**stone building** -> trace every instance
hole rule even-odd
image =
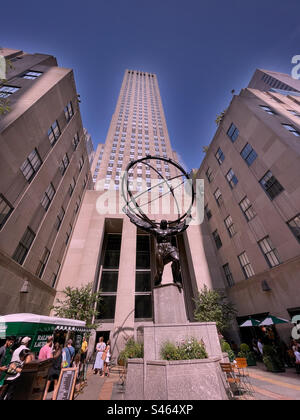
[[[0,85],[0,98],[9,104],[10,111],[0,116],[1,163],[0,172],[0,315],[19,312],[28,312],[48,315],[56,293],[57,280],[63,263],[64,255],[70,239],[85,191],[90,181],[90,171],[74,78],[72,70],[58,67],[55,57],[43,54],[29,54],[19,50],[1,49],[0,54],[10,61],[11,65],[6,67],[6,81]]]
[[[300,81],[284,74],[257,69],[249,85],[234,97],[210,145],[198,172],[198,177],[205,179],[205,222],[215,243],[216,260],[222,271],[228,297],[236,305],[238,312],[237,320],[239,324],[250,316],[261,321],[269,313],[289,320],[295,315],[300,314],[300,296],[299,292],[300,268]],[[282,324],[276,328],[287,341],[291,333],[291,324]],[[239,330],[244,339],[249,330],[244,328]]]

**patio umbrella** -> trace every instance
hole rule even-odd
[[[270,315],[262,321],[259,325],[260,326],[267,326],[280,324],[285,323],[289,323],[291,322],[285,319],[281,318],[280,318]]]
[[[251,327],[258,326],[260,323],[261,322],[257,320],[252,318],[249,318],[249,319],[240,325],[240,327]]]

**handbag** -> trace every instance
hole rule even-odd
[[[104,351],[101,358],[104,362],[105,361],[107,356],[107,351]]]

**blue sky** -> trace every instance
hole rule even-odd
[[[77,88],[82,100],[81,109],[84,125],[92,135],[94,143],[104,142],[121,84],[124,70],[128,68],[157,73],[170,136],[173,147],[180,155],[188,169],[199,167],[203,157],[202,146],[209,144],[216,130],[215,115],[226,108],[231,99],[231,90],[238,92],[247,85],[255,69],[261,68],[290,73],[292,68],[291,58],[300,53],[300,4],[299,0],[143,0],[91,0],[79,1],[53,0],[46,2],[27,0],[21,3],[6,2],[1,7],[1,45],[26,51],[48,53],[56,56],[60,66],[74,69]]]

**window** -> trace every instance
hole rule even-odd
[[[48,137],[50,141],[50,144],[53,146],[56,142],[60,135],[61,134],[59,126],[57,121],[55,121],[52,125],[48,131]]]
[[[300,212],[299,214],[289,221],[287,223],[292,232],[300,244]]]
[[[78,145],[80,140],[79,138],[79,134],[77,133],[76,133],[72,140],[72,142],[74,150],[76,150],[76,149]]]
[[[70,101],[64,109],[64,112],[66,120],[67,121],[69,121],[74,114],[73,109],[72,103]]]
[[[231,188],[235,188],[234,187],[238,182],[238,180],[234,173],[232,169],[230,169],[226,175],[227,180]]]
[[[220,192],[219,188],[215,191],[214,196],[218,205],[218,207],[219,205],[220,207],[223,202],[221,191]]]
[[[22,77],[26,79],[33,80],[34,80],[43,74],[42,72],[33,71],[29,71],[24,74],[23,75]]]
[[[42,161],[38,153],[37,149],[36,149],[32,152],[31,152],[20,168],[21,171],[28,182],[30,182],[40,167],[42,163]]]
[[[208,221],[212,216],[211,210],[208,208],[208,204],[207,204],[204,209],[205,211],[205,213],[206,215]]]
[[[219,148],[215,156],[216,156],[217,162],[218,160],[219,165],[221,165],[225,158],[225,156],[220,148]]]
[[[101,294],[102,300],[98,308],[99,312],[99,318],[106,320],[113,320],[115,315],[115,309],[117,288],[118,282],[119,266],[121,243],[121,234],[106,234],[106,241],[102,273],[101,275],[100,288],[102,292]]]
[[[232,142],[235,142],[239,134],[239,131],[237,127],[232,123],[227,132],[228,137],[230,138]]]
[[[261,250],[265,256],[266,260],[271,268],[276,266],[280,264],[280,260],[277,251],[273,246],[269,238],[270,237],[267,237],[258,242],[259,245]]]
[[[69,227],[66,233],[66,239],[65,244],[67,245],[69,241],[71,234],[72,230],[72,226],[73,225],[69,224]]]
[[[242,269],[246,278],[252,277],[255,274],[250,262],[247,256],[246,252],[244,252],[238,256]]]
[[[247,220],[248,221],[252,220],[256,215],[256,214],[252,206],[252,205],[247,197],[243,197],[245,198],[239,203],[241,209],[245,216]]]
[[[284,128],[285,128],[290,132],[295,135],[295,136],[300,137],[300,133],[293,125],[287,124],[282,124]]]
[[[293,116],[300,117],[300,113],[296,111],[292,110],[288,110],[288,112],[290,112]]]
[[[215,230],[212,234],[215,241],[215,242],[217,249],[220,249],[222,246],[222,242],[217,230]]]
[[[52,275],[51,285],[53,289],[54,288],[56,284],[56,282],[60,268],[61,265],[59,261],[57,261],[56,264],[56,268]]]
[[[79,170],[80,172],[82,168],[84,163],[84,157],[82,154],[82,158],[81,156],[78,166],[79,166]]]
[[[248,142],[241,152],[241,155],[242,157],[246,162],[248,166],[251,166],[254,161],[257,157],[257,153],[255,151],[249,143]]]
[[[136,274],[135,297],[135,319],[147,319],[152,318],[152,303],[151,280],[151,261],[150,256],[151,252],[150,235],[143,235],[137,234],[136,255]]]
[[[212,182],[213,178],[213,172],[211,168],[209,166],[206,172],[206,176],[210,184]]]
[[[230,270],[229,264],[228,263],[224,265],[223,264],[223,268],[225,276],[227,281],[227,285],[230,287],[231,287],[235,284],[232,274]]]
[[[14,209],[13,207],[5,197],[0,193],[0,229],[2,228],[10,215]]]
[[[230,237],[231,237],[236,233],[232,219],[233,218],[229,215],[224,221],[226,227]]]
[[[59,168],[62,175],[64,175],[65,172],[69,164],[69,159],[67,154],[65,154],[63,158]]]
[[[69,195],[71,196],[74,190],[76,182],[74,178],[74,176],[69,187]]]
[[[36,275],[40,278],[41,278],[45,269],[47,262],[49,258],[50,252],[47,248],[45,248],[41,259],[39,262],[38,267],[36,273]]]
[[[268,171],[260,181],[260,183],[263,188],[271,200],[281,193],[284,189],[281,185],[273,175],[271,171]]]
[[[21,265],[22,265],[28,253],[33,242],[35,237],[35,233],[28,227],[23,236],[12,257],[15,261]]]
[[[42,207],[47,211],[54,196],[55,192],[55,190],[52,184],[53,183],[51,183],[45,192],[41,202]]]
[[[11,95],[16,92],[20,89],[19,87],[4,85],[0,87],[0,98],[7,98]]]
[[[277,115],[269,106],[261,105],[259,106],[266,112],[271,115]]]
[[[65,211],[63,207],[62,206],[59,213],[58,213],[55,225],[56,230],[58,231],[60,227],[65,214]]]

